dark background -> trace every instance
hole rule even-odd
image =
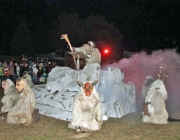
[[[79,46],[89,40],[96,41],[100,44],[104,44],[102,42],[108,43],[109,47],[111,47],[111,42],[119,42],[114,45],[116,48],[121,47],[127,51],[135,51],[139,52],[144,50],[150,53],[154,50],[173,48],[179,44],[179,29],[180,31],[179,8],[180,4],[179,0],[106,0],[99,1],[87,0],[17,0],[1,0],[0,3],[0,53],[3,54],[19,55],[24,52],[33,54],[38,53],[49,53],[58,49],[64,52],[67,45],[66,41],[61,41],[59,38],[61,34],[59,27],[55,27],[54,21],[58,21],[58,16],[61,16],[64,25],[72,23],[74,28],[69,28],[69,33],[67,29],[67,32],[70,37],[73,44]],[[85,21],[88,17],[93,15],[99,17],[104,18],[104,20],[97,21],[98,23],[95,29],[94,27],[96,20],[92,16],[90,22],[93,21],[93,28],[89,28],[94,33],[90,35],[85,32],[78,33],[80,27],[72,22],[75,16],[72,16],[69,21],[63,21],[64,19],[62,16],[64,14],[68,15],[77,13],[79,17],[77,23],[80,21]],[[102,39],[97,31],[99,29],[103,30],[101,25],[105,24],[105,21],[109,22],[103,28],[107,31],[103,35],[107,33],[115,33],[117,29],[121,35],[110,35],[111,41],[108,40],[108,35],[106,35],[106,39]],[[109,24],[113,24],[112,30],[107,30],[107,25],[109,28]],[[58,29],[59,33],[53,33]],[[86,29],[88,27],[82,27]],[[77,35],[71,31],[74,31]]]

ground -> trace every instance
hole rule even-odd
[[[146,124],[141,122],[140,118],[141,118],[140,112],[134,112],[122,117],[123,118],[111,118],[107,121],[103,122],[102,129],[98,131],[92,132],[89,137],[85,138],[82,139],[87,140],[150,140],[154,139],[159,140],[176,140],[180,139],[180,132],[179,134],[180,126],[180,122],[172,122],[166,125]],[[66,140],[70,139],[71,136],[76,135],[75,130],[74,130],[67,128],[67,126],[69,122],[41,115],[41,120],[38,122],[25,127],[24,126],[14,125],[9,125],[4,121],[1,120],[2,116],[0,116],[0,140]],[[0,97],[1,99],[3,95],[3,91],[0,87]]]

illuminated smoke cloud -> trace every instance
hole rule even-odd
[[[168,113],[173,113],[170,111],[175,110],[180,110],[180,55],[175,52],[176,51],[170,50],[161,50],[153,52],[151,55],[148,55],[144,52],[139,53],[135,54],[130,58],[129,59],[125,58],[121,60],[117,63],[110,64],[105,66],[102,66],[102,69],[108,69],[106,68],[110,66],[113,67],[120,68],[121,70],[124,74],[125,75],[124,82],[133,82],[136,88],[136,98],[137,108],[140,112],[141,111],[143,110],[143,106],[144,100],[141,93],[142,89],[146,76],[152,76],[156,81],[157,77],[157,76],[154,72],[168,73],[168,76],[166,80],[166,84],[165,84],[168,94],[168,98],[166,102]]]

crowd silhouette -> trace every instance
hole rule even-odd
[[[15,60],[14,58],[10,59],[12,60],[0,62],[0,82],[5,81],[3,80],[9,79],[15,83],[16,83],[16,79],[19,77],[21,77],[26,73],[28,73],[31,77],[33,83],[36,84],[46,83],[46,80],[48,76],[49,72],[51,72],[52,68],[56,67],[57,65],[57,63],[55,62],[43,62],[33,61],[30,56],[28,59],[25,59],[23,56],[22,59],[20,62]]]

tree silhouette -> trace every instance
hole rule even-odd
[[[20,55],[24,54],[28,55],[32,55],[33,51],[32,44],[32,40],[31,33],[27,26],[27,24],[25,20],[26,19],[22,19],[19,23],[19,25],[16,29],[12,39],[11,38],[10,46],[11,50],[10,48],[10,53],[13,55]]]
[[[93,41],[100,50],[102,49],[104,45],[108,45],[112,50],[115,50],[122,46],[120,45],[123,38],[123,36],[119,31],[114,25],[115,24],[107,22],[103,16],[99,15],[95,16],[94,14],[90,16],[85,19],[80,19],[78,14],[62,14],[58,16],[57,21],[53,21],[54,27],[52,30],[51,35],[51,46],[57,49],[61,50],[66,51],[67,42],[60,40],[61,35],[63,34],[67,34],[69,35],[69,39],[71,43],[74,47],[80,46],[86,43],[90,40]]]

